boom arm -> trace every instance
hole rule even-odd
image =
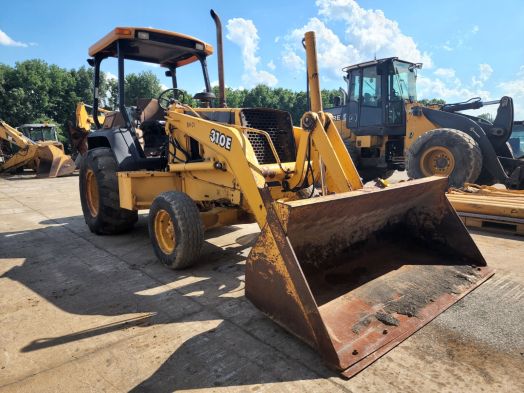
[[[8,156],[4,156],[4,162],[0,162],[0,171],[4,171],[18,168],[27,164],[35,159],[37,155],[38,145],[19,131],[12,127],[4,121],[0,120],[0,143],[5,142],[16,145],[19,149],[16,153]],[[3,156],[5,152],[0,152]]]
[[[490,105],[499,104],[501,100],[485,101],[481,101],[480,97],[476,97],[464,102],[448,104],[442,106],[441,110],[448,112],[454,112],[466,110],[471,109],[479,109],[486,105]]]
[[[86,108],[94,108],[90,105],[85,104],[82,102],[77,103],[75,116],[76,120],[76,127],[86,133],[90,132],[93,125],[95,124],[94,119],[95,113],[89,115]],[[97,116],[99,124],[103,124],[105,117],[105,113],[110,112],[107,110],[102,108],[98,108],[99,113]]]

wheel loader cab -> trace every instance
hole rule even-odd
[[[393,57],[357,64],[344,68],[346,75],[345,79],[348,85],[344,106],[326,109],[338,118],[338,127],[348,149],[364,180],[368,181],[378,177],[387,178],[395,169],[404,170],[404,158],[405,140],[408,118],[406,109],[409,104],[416,101],[416,71],[422,65],[405,61]]]
[[[41,124],[24,124],[17,127],[25,136],[32,140],[36,142],[41,141],[54,141],[58,142],[58,139],[56,129],[56,125],[52,124],[43,123]]]
[[[130,27],[118,27],[90,47],[88,63],[94,67],[94,89],[93,112],[97,112],[100,103],[98,93],[100,85],[100,75],[102,62],[108,58],[116,58],[118,65],[118,110],[106,114],[102,125],[97,117],[93,119],[97,130],[88,136],[88,150],[101,147],[110,147],[113,151],[120,170],[135,170],[140,169],[155,170],[164,168],[167,163],[165,157],[168,146],[168,138],[165,132],[165,118],[167,106],[175,99],[181,99],[182,92],[178,89],[177,70],[181,67],[196,63],[200,64],[204,82],[205,91],[194,96],[204,107],[209,106],[215,97],[211,90],[206,61],[207,56],[213,53],[213,48],[201,40],[178,33],[150,28]],[[136,102],[126,102],[125,89],[125,67],[130,60],[156,64],[166,68],[166,76],[170,78],[171,88],[161,93],[159,97],[139,97]]]
[[[405,101],[414,102],[416,98],[416,70],[419,66],[413,63],[402,61],[395,57],[384,59],[376,60],[351,66],[344,69],[347,74],[349,106],[347,104],[346,125],[355,135],[374,135],[378,136],[393,135],[404,135],[406,124]]]

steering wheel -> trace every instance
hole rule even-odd
[[[163,110],[167,110],[169,106],[176,101],[183,101],[186,97],[183,91],[179,89],[175,88],[169,88],[160,93],[157,100],[159,105]]]

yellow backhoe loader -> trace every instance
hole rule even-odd
[[[11,172],[22,169],[25,167],[35,170],[38,177],[53,177],[69,175],[75,170],[75,166],[71,158],[64,153],[62,144],[55,141],[45,141],[35,142],[16,129],[1,120],[0,121],[0,172]]]
[[[100,66],[105,58],[116,57],[118,61],[119,111],[106,114],[104,123],[88,136],[88,150],[80,170],[80,194],[85,221],[92,232],[99,234],[113,234],[132,229],[139,209],[149,209],[149,233],[155,254],[165,265],[176,269],[188,267],[198,262],[206,228],[256,221],[262,230],[246,262],[246,296],[273,320],[317,350],[329,366],[350,377],[390,350],[493,274],[444,194],[448,184],[445,178],[431,178],[408,182],[383,189],[365,189],[330,115],[322,111],[314,32],[305,33],[305,42],[311,109],[301,118],[301,127],[293,127],[289,112],[263,108],[226,108],[223,73],[219,72],[219,98],[216,108],[208,76],[206,59],[213,51],[212,47],[199,39],[173,32],[149,28],[126,27],[115,29],[88,50],[95,77],[94,111],[97,107]],[[127,59],[158,64],[166,68],[173,87],[161,93],[158,99],[139,100],[135,109],[124,106],[124,66]],[[177,77],[179,68],[195,62],[201,66],[206,90],[193,96],[202,103],[198,109],[182,104]],[[217,41],[221,43],[221,25],[218,16],[212,11],[217,28]],[[218,44],[219,68],[222,72],[222,46]]]
[[[76,106],[75,115],[75,122],[69,122],[69,129],[68,127],[70,141],[73,152],[72,154],[75,159],[77,155],[84,155],[87,150],[87,135],[94,129],[95,125],[94,118],[93,120],[92,106],[79,101]],[[98,122],[103,123],[105,118],[105,114],[110,111],[100,107],[97,114]],[[90,112],[87,112],[89,108]]]

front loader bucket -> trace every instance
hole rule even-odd
[[[59,148],[50,144],[48,145],[39,145],[38,150],[37,165],[36,169],[38,177],[57,177],[69,175],[73,173],[75,169],[75,162]]]
[[[399,184],[382,190],[360,191],[289,202],[274,202],[268,212],[267,223],[248,257],[246,269],[246,296],[272,319],[317,350],[328,364],[349,378],[389,351],[492,275],[494,271],[486,266],[486,262],[445,196],[448,179],[434,177]]]

